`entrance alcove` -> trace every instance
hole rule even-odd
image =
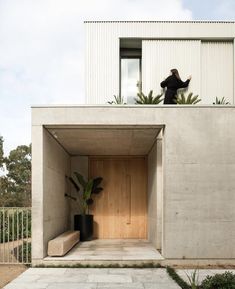
[[[94,216],[94,240],[89,242],[82,242],[77,245],[65,257],[47,257],[43,260],[49,261],[62,260],[66,261],[79,260],[155,260],[162,259],[160,254],[162,245],[162,194],[163,188],[162,184],[163,172],[162,166],[163,132],[163,126],[152,126],[49,126],[45,127],[44,137],[48,140],[47,145],[51,146],[50,152],[54,151],[57,146],[57,152],[63,154],[70,166],[66,173],[72,175],[74,171],[78,171],[86,178],[98,176],[103,177],[102,185],[104,189],[95,199],[90,211]],[[65,198],[64,201],[68,207],[65,214],[68,222],[56,230],[58,232],[67,229],[73,229],[73,215],[80,213],[76,203]],[[48,154],[50,166],[56,165],[63,166],[62,162]],[[50,232],[48,238],[55,237],[56,233]],[[71,188],[70,194],[76,197],[76,192]],[[51,177],[50,182],[57,181]],[[63,190],[68,190],[68,184]]]

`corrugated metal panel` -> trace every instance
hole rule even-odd
[[[202,87],[202,93],[203,103],[212,104],[215,100],[216,96],[219,98],[225,97],[232,105],[233,101],[233,81],[234,77],[233,72],[233,64],[234,66],[233,57],[233,42],[202,42],[201,52],[202,60],[202,81],[201,79]]]
[[[113,100],[113,95],[119,95],[119,39],[113,25],[109,25],[104,27],[98,23],[95,28],[88,27],[86,43],[86,98],[88,104],[103,104],[110,100]]]
[[[147,94],[150,90],[154,90],[155,93],[159,94],[162,90],[160,86],[160,82],[162,81],[169,75],[172,68],[177,68],[180,74],[183,81],[186,80],[189,75],[192,75],[192,80],[189,85],[188,92],[192,92],[195,94],[200,94],[200,41],[196,40],[192,41],[166,40],[148,40],[142,42],[142,88],[143,92]]]
[[[103,31],[107,33],[106,36],[110,34],[116,38],[123,37],[133,37],[145,39],[158,38],[170,38],[175,39],[179,38],[186,39],[200,38],[198,39],[207,38],[223,38],[235,38],[235,22],[186,22],[182,21],[176,22],[153,22],[149,21],[147,22],[88,22],[84,24],[87,29],[87,33],[92,33],[96,30],[96,33],[103,33]]]
[[[99,104],[104,103],[113,98],[113,95],[119,93],[119,38],[160,39],[186,39],[198,39],[198,40],[202,39],[206,40],[211,39],[231,39],[235,38],[235,22],[189,22],[153,22],[149,21],[147,22],[86,22],[86,93],[87,103],[92,104]]]
[[[187,20],[189,21],[180,20],[166,21],[168,20],[163,21],[159,20],[160,21],[84,21],[84,23],[235,23],[235,21],[230,20],[232,21],[227,20],[227,21],[222,20],[220,21],[221,20],[216,21],[218,20]]]

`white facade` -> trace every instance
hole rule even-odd
[[[142,90],[146,95],[152,88],[156,94],[161,93],[160,82],[169,75],[170,69],[177,67],[184,81],[190,74],[193,77],[187,92],[192,92],[200,97],[202,100],[201,104],[211,105],[215,100],[216,96],[220,98],[225,97],[228,102],[234,105],[234,84],[235,80],[234,71],[234,52],[235,22],[161,22],[85,22],[86,30],[86,96],[88,104],[104,104],[113,99],[113,95],[118,95],[120,93],[120,49],[129,47],[133,48],[137,47],[141,49],[142,69],[141,75],[142,81]]]

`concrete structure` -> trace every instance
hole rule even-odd
[[[211,104],[216,95],[214,88],[218,86],[222,97],[226,95],[229,102],[234,103],[233,87],[234,75],[230,65],[234,65],[233,58],[235,30],[235,23],[174,23],[170,22],[150,23],[105,23],[87,23],[87,94],[89,105],[32,107],[32,147],[33,161],[32,165],[33,203],[33,264],[43,263],[46,256],[48,241],[65,231],[73,227],[73,215],[80,212],[63,194],[71,192],[65,177],[76,170],[82,172],[85,176],[89,175],[89,156],[99,155],[114,156],[146,156],[148,165],[147,236],[149,241],[161,252],[162,258],[155,261],[162,264],[235,264],[235,212],[234,207],[235,173],[235,106],[211,105],[184,106],[124,105],[116,106],[104,105],[113,95],[119,92],[119,79],[120,45],[130,46],[142,44],[142,89],[156,89],[152,76],[157,74],[151,65],[149,55],[156,59],[162,52],[171,59],[172,48],[176,48],[182,44],[190,57],[195,55],[198,60],[192,59],[186,71],[187,60],[179,59],[180,72],[189,74],[194,69],[192,85],[197,92],[202,91],[203,103]],[[221,78],[216,72],[217,62],[212,67],[214,78],[210,79],[200,60],[205,58],[210,62],[208,48],[214,53],[219,53],[224,66],[222,70],[226,75],[225,86],[221,86],[216,77]],[[162,61],[159,71],[159,79],[165,75],[168,69]],[[164,49],[165,42],[169,38],[169,51]],[[208,87],[202,80],[203,75],[208,78]],[[225,60],[224,51],[228,52],[229,64]],[[220,42],[203,44],[202,39],[209,42],[215,40]],[[147,66],[151,72],[147,78]],[[173,67],[169,59],[169,68]],[[213,80],[214,87],[210,86]]]

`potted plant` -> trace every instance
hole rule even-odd
[[[74,177],[67,177],[77,192],[78,193],[78,201],[80,206],[81,214],[74,216],[74,230],[80,230],[80,241],[86,241],[91,240],[93,236],[93,215],[89,214],[89,206],[93,204],[92,194],[98,194],[104,189],[99,186],[104,178],[100,177],[92,178],[86,181],[82,175],[78,172],[74,172]],[[65,196],[70,198],[76,201],[77,199],[67,194]]]

